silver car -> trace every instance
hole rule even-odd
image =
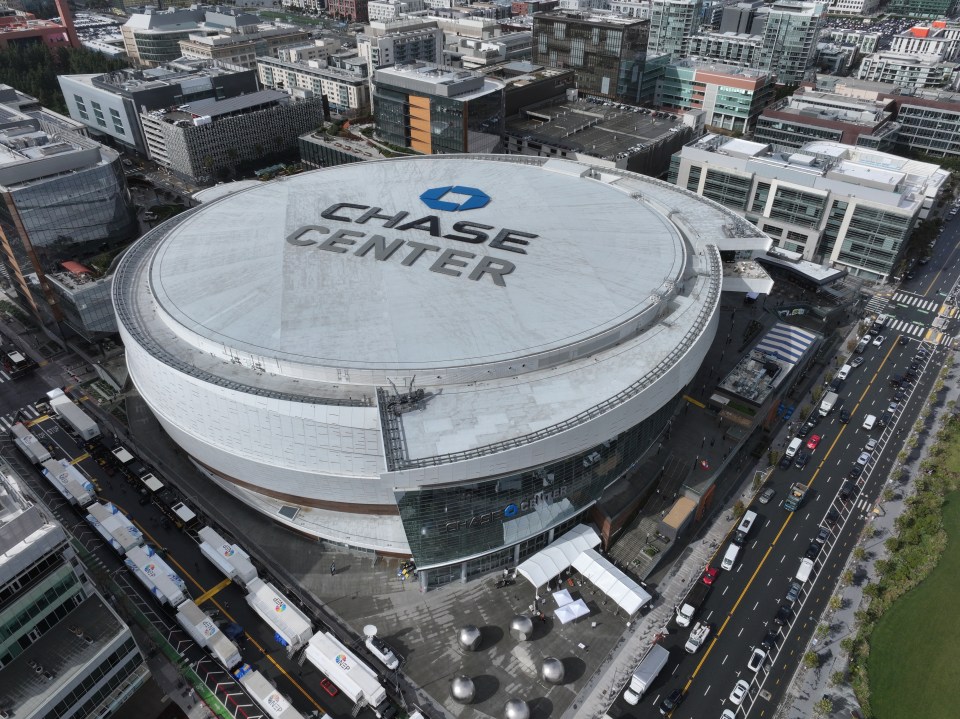
[[[775,494],[775,490],[771,487],[766,487],[763,491],[759,496],[758,501],[761,504],[768,504]]]

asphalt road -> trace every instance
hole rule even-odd
[[[636,707],[628,706],[620,696],[610,713],[618,718],[655,716],[661,700],[677,687],[685,690],[685,700],[672,714],[678,719],[720,717],[724,709],[735,710],[736,716],[769,717],[775,712],[804,654],[810,647],[814,631],[847,561],[870,518],[908,428],[913,424],[936,377],[947,349],[927,342],[923,346],[934,353],[923,364],[916,386],[908,389],[889,426],[868,431],[862,427],[866,414],[881,415],[894,400],[895,391],[888,379],[907,370],[958,275],[955,264],[960,223],[950,222],[929,264],[918,267],[913,280],[881,310],[892,316],[880,347],[872,345],[863,353],[864,363],[852,371],[840,393],[843,408],[851,413],[849,424],[840,424],[838,409],[822,420],[806,437],[821,436],[805,468],[776,469],[768,483],[777,493],[769,505],[751,504],[759,516],[734,570],[721,573],[697,618],[711,624],[713,630],[705,648],[691,657],[683,649],[690,630],[672,626],[661,644],[670,650],[671,660]],[[786,602],[787,591],[811,542],[831,510],[838,514],[824,547],[815,556],[813,574],[793,604]],[[837,494],[870,438],[879,440],[849,501],[842,501]],[[752,651],[771,630],[777,640],[762,669],[756,675],[746,667]],[[782,509],[783,498],[794,481],[810,486],[805,501],[795,513]],[[738,708],[728,698],[740,678],[750,682],[749,693]],[[786,626],[780,628],[773,621],[780,605],[789,605],[793,616]],[[712,564],[718,566],[728,543],[723,542]],[[956,332],[954,320],[944,339]],[[907,477],[890,478],[893,486]],[[689,582],[699,581],[699,573],[688,578]]]
[[[261,712],[244,695],[231,676],[204,651],[193,643],[175,620],[174,612],[160,604],[125,568],[120,558],[84,520],[85,513],[72,508],[27,461],[9,438],[9,427],[19,419],[31,424],[31,431],[58,458],[67,458],[94,482],[100,501],[118,505],[143,532],[149,545],[165,551],[165,560],[186,582],[190,594],[203,610],[214,615],[218,622],[232,621],[244,627],[246,636],[239,646],[244,660],[268,676],[305,716],[318,709],[334,717],[350,717],[352,704],[342,693],[332,698],[319,687],[323,675],[307,661],[301,666],[287,658],[286,650],[276,642],[273,632],[246,604],[242,587],[226,581],[223,575],[200,553],[197,541],[187,532],[172,526],[154,503],[140,504],[138,488],[120,473],[105,469],[54,419],[37,410],[35,404],[56,382],[62,370],[49,364],[32,375],[16,380],[7,380],[0,374],[0,441],[0,454],[18,469],[31,488],[51,508],[55,516],[94,555],[93,565],[112,575],[154,625],[191,663],[210,687],[219,687],[219,695],[229,709],[241,708],[245,714],[255,716]],[[316,631],[322,631],[322,626],[314,620]],[[369,709],[359,716],[373,716]]]

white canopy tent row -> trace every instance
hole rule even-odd
[[[524,577],[538,590],[570,568],[574,568],[612,600],[631,617],[653,598],[649,593],[595,550],[601,541],[596,531],[588,525],[578,525],[542,550],[519,565],[516,571]]]

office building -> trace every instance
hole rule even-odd
[[[629,102],[639,102],[650,23],[645,20],[636,20],[609,14],[581,14],[554,12],[534,15],[532,63],[553,67],[571,68],[576,72],[579,91],[584,94],[607,97]]]
[[[259,78],[264,87],[285,91],[300,97],[326,97],[331,112],[350,117],[368,115],[371,107],[368,65],[354,53],[347,52],[326,57],[322,60],[310,60],[303,62],[292,62],[269,58],[259,58],[258,63]]]
[[[310,34],[300,28],[265,22],[257,15],[230,8],[199,6],[184,9],[176,8],[161,11],[151,8],[132,14],[121,30],[127,54],[134,65],[142,67],[155,67],[185,56],[192,59],[219,60],[254,69],[256,57],[268,55],[276,56],[276,49],[285,44],[302,43]]]
[[[501,82],[470,71],[454,71],[441,66],[423,63],[376,69],[373,90],[374,113],[377,137],[392,144],[426,154],[469,153],[494,153],[501,151],[504,116],[504,88]]]
[[[352,22],[364,23],[369,21],[368,10],[368,0],[327,0],[327,11],[331,16],[344,18]]]
[[[871,53],[876,51],[881,37],[881,33],[854,30],[827,28],[822,31],[821,35],[821,39],[843,45],[856,47],[858,51],[861,55]]]
[[[426,9],[426,6],[422,0],[372,0],[367,4],[368,22],[374,22],[394,20],[413,13],[419,13]]]
[[[141,111],[166,108],[184,102],[213,98],[226,99],[258,90],[256,71],[212,61],[178,61],[159,67],[138,70],[126,69],[104,74],[60,75],[58,81],[72,119],[84,124],[92,136],[104,142],[145,154],[147,150],[140,118]]]
[[[488,40],[480,40],[473,38],[457,38],[457,44],[453,53],[459,60],[460,65],[466,69],[478,69],[520,61],[528,61],[532,55],[532,33],[526,32],[513,32]]]
[[[817,42],[826,17],[826,4],[819,2],[800,2],[793,0],[780,0],[762,9],[765,19],[763,25],[763,41],[758,60],[758,68],[776,73],[779,83],[789,85],[798,84],[807,78],[813,65]]]
[[[298,137],[322,124],[324,117],[324,98],[318,97],[296,100],[284,92],[268,89],[224,100],[209,99],[183,104],[171,109],[150,111],[140,114],[150,158],[189,181],[203,184],[227,178],[241,168],[256,169],[257,164],[269,164],[270,160],[296,150]]]
[[[857,79],[873,82],[886,83],[905,88],[939,88],[954,90],[960,86],[960,63],[943,61],[934,56],[915,54],[904,54],[889,52],[878,52],[864,57],[857,72]]]
[[[159,225],[122,258],[113,294],[132,382],[167,432],[214,482],[273,520],[326,540],[415,561],[420,585],[426,588],[516,565],[580,520],[606,488],[626,477],[659,437],[717,334],[722,290],[769,292],[773,282],[759,268],[753,279],[725,275],[721,251],[750,256],[766,252],[770,240],[736,214],[657,179],[553,158],[460,155],[358,162],[246,187],[195,209],[182,222]],[[492,229],[482,241],[450,228],[458,222]],[[492,321],[473,321],[465,332],[447,331],[479,310]]]
[[[775,98],[776,78],[772,73],[716,63],[689,60],[676,60],[665,66],[664,73],[658,81],[654,103],[658,107],[685,111],[702,110],[705,114],[704,120],[707,127],[742,133],[747,132],[754,124],[759,115]]]
[[[690,39],[690,57],[702,60],[756,69],[760,68],[759,58],[763,40],[762,35],[739,34],[728,32],[703,32]]]
[[[572,70],[545,67],[522,61],[490,66],[482,70],[484,75],[495,79],[504,85],[504,97],[505,117],[510,118],[516,115],[524,108],[565,99],[570,91],[575,91],[576,77]]]
[[[6,716],[27,719],[54,717],[76,719],[114,715],[150,677],[146,663],[128,627],[100,595],[85,572],[61,525],[43,508],[25,495],[23,482],[12,467],[0,459],[0,684],[2,688],[2,711]]]
[[[46,119],[42,112],[28,114],[11,105],[0,104],[0,114],[4,119],[0,135],[0,258],[22,306],[27,309],[43,324],[55,327],[63,318],[58,299],[46,278],[46,273],[59,271],[64,260],[83,260],[121,247],[133,239],[138,230],[118,153],[90,139],[63,127],[56,116]],[[90,112],[111,121],[110,115],[91,107]]]
[[[765,109],[758,119],[753,136],[754,141],[785,147],[799,148],[811,141],[824,140],[870,148],[886,152],[893,150],[897,143],[900,124],[895,120],[897,109],[893,99],[877,99],[871,100],[847,97],[839,94],[800,88],[796,93]]]
[[[59,308],[63,316],[62,323],[78,336],[89,342],[95,342],[115,334],[117,330],[116,318],[112,306],[111,294],[113,278],[112,274],[98,272],[77,262],[66,261],[61,263],[61,271],[47,273],[46,278],[53,293],[56,297]]]
[[[871,281],[886,282],[896,272],[911,232],[918,222],[927,217],[946,187],[950,174],[935,164],[920,162],[874,150],[827,141],[810,142],[798,149],[778,150],[767,144],[709,134],[685,146],[672,160],[671,179],[678,185],[720,203],[749,220],[770,237],[779,249],[798,254],[803,259],[842,269]]]
[[[676,59],[688,57],[690,39],[699,29],[702,11],[701,0],[650,0],[650,19],[647,49],[651,54],[667,54]]]
[[[634,19],[650,19],[651,11],[651,4],[650,0],[610,0],[608,9],[617,14]]]
[[[405,64],[418,61],[443,64],[444,32],[439,27],[436,20],[426,20],[418,18],[387,21],[370,22],[357,37],[357,52],[367,63],[370,76],[378,68],[398,64]]]
[[[936,20],[927,25],[918,25],[894,36],[891,41],[890,51],[896,53],[929,56],[942,60],[951,61],[956,59],[960,50],[960,25],[952,21]]]
[[[957,0],[889,0],[885,9],[888,14],[899,15],[921,19],[935,19],[955,16],[957,11]]]

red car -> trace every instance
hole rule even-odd
[[[712,585],[718,576],[719,574],[719,569],[715,567],[710,567],[708,566],[704,572],[701,580],[704,584],[708,585]]]
[[[327,678],[323,678],[320,682],[321,688],[331,697],[335,697],[339,692],[338,688]]]
[[[813,435],[807,440],[806,447],[811,450],[815,450],[821,440],[821,435]]]

